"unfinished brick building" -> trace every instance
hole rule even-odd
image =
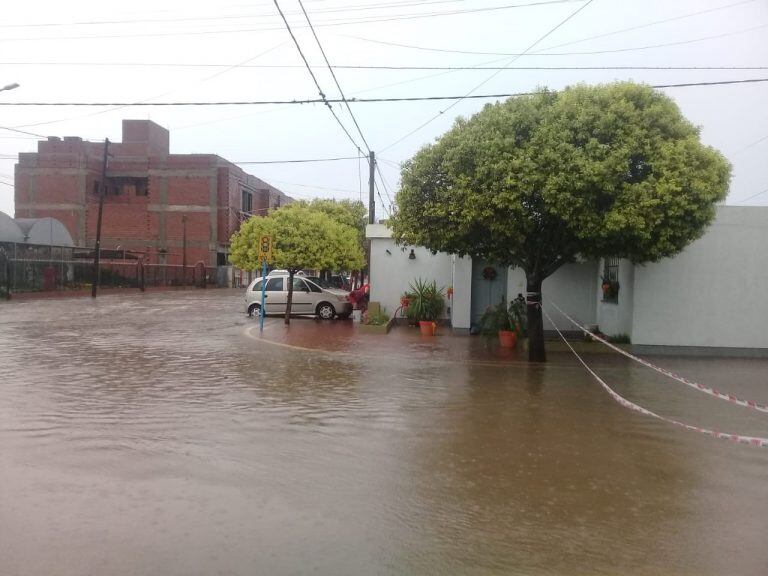
[[[243,219],[289,202],[289,198],[280,191],[215,154],[169,154],[169,131],[148,120],[122,120],[122,142],[110,143],[108,160],[101,243],[102,250],[124,250],[145,256],[149,263],[181,264],[185,255],[188,266],[200,261],[209,266],[225,264],[229,248],[229,238]],[[21,153],[15,172],[15,214],[17,218],[54,217],[67,226],[76,246],[94,247],[104,143],[83,141],[80,137],[51,137],[38,143],[38,153]]]

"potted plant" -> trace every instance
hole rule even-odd
[[[497,336],[501,347],[515,347],[517,338],[517,334],[514,330],[512,320],[504,298],[498,304],[488,307],[480,319],[480,329],[481,333],[487,336]]]
[[[435,281],[428,282],[420,278],[410,284],[408,295],[408,305],[405,311],[407,317],[411,323],[418,323],[422,334],[425,335],[434,335],[436,322],[442,314],[444,307],[443,289],[438,289]]]
[[[524,337],[526,330],[526,316],[525,299],[520,295],[507,306],[504,298],[497,304],[488,308],[480,319],[480,332],[488,336],[497,336],[501,347],[514,348],[517,344],[518,339]]]

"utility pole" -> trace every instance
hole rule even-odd
[[[369,157],[369,211],[368,224],[375,224],[375,201],[374,197],[375,189],[375,152],[370,150]],[[366,262],[368,282],[370,284],[371,270],[371,245],[370,241],[366,241]],[[361,286],[364,282],[364,276],[361,280]]]
[[[375,180],[375,152],[371,151],[369,155],[369,224],[375,224],[375,202],[374,198]]]
[[[186,230],[187,216],[183,214],[182,219],[182,224],[183,234],[182,243],[183,247],[182,260],[182,272],[183,278],[182,282],[184,286],[186,284],[187,253]]]
[[[105,138],[102,166],[101,180],[99,190],[99,201],[95,247],[93,276],[92,287],[92,296],[94,299],[97,295],[97,291],[100,281],[100,249],[102,222],[103,206],[106,187],[106,175],[108,154],[109,140]]]

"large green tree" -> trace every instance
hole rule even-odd
[[[289,325],[293,291],[293,280],[295,273],[304,268],[349,270],[361,268],[364,260],[356,229],[332,218],[322,211],[313,209],[305,203],[292,203],[272,211],[265,217],[255,216],[246,221],[231,238],[230,259],[237,267],[250,270],[259,268],[259,238],[265,234],[273,237],[273,263],[276,267],[287,269],[289,273],[288,294],[285,323]]]
[[[670,257],[701,235],[715,215],[715,204],[726,197],[731,167],[721,154],[700,142],[699,130],[683,117],[677,105],[664,94],[645,85],[623,82],[597,86],[577,85],[558,92],[543,90],[488,106],[470,119],[458,119],[452,129],[431,145],[424,147],[402,167],[402,184],[392,224],[395,238],[403,243],[423,245],[432,250],[486,259],[525,270],[528,294],[529,358],[533,361],[545,361],[541,299],[541,282],[568,261],[606,256],[621,257],[639,263]]]

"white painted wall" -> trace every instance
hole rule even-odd
[[[411,282],[420,277],[428,281],[435,280],[438,287],[446,289],[452,285],[452,257],[444,253],[433,254],[425,248],[412,246],[403,247],[397,246],[391,236],[391,232],[384,224],[367,225],[366,234],[371,242],[370,300],[380,302],[390,316],[394,315],[400,304],[400,296],[407,291]],[[415,259],[409,259],[410,250],[414,249]],[[446,306],[452,306],[451,301],[446,300]]]
[[[703,237],[692,244],[676,257],[635,268],[634,295],[634,317],[631,340],[634,344],[651,345],[768,348],[768,207],[747,207],[723,206],[718,208],[717,218]]]
[[[452,301],[450,304],[452,312],[451,323],[454,328],[469,329],[471,324],[471,297],[472,275],[472,259],[468,257],[461,257],[453,256],[453,278],[452,283],[454,290]]]
[[[598,264],[595,288],[596,305],[597,311],[596,321],[601,332],[607,335],[612,336],[623,334],[631,335],[633,323],[634,301],[634,265],[628,260],[621,259],[619,263],[618,278],[620,289],[617,303],[603,302],[601,283],[603,268],[603,261]]]

